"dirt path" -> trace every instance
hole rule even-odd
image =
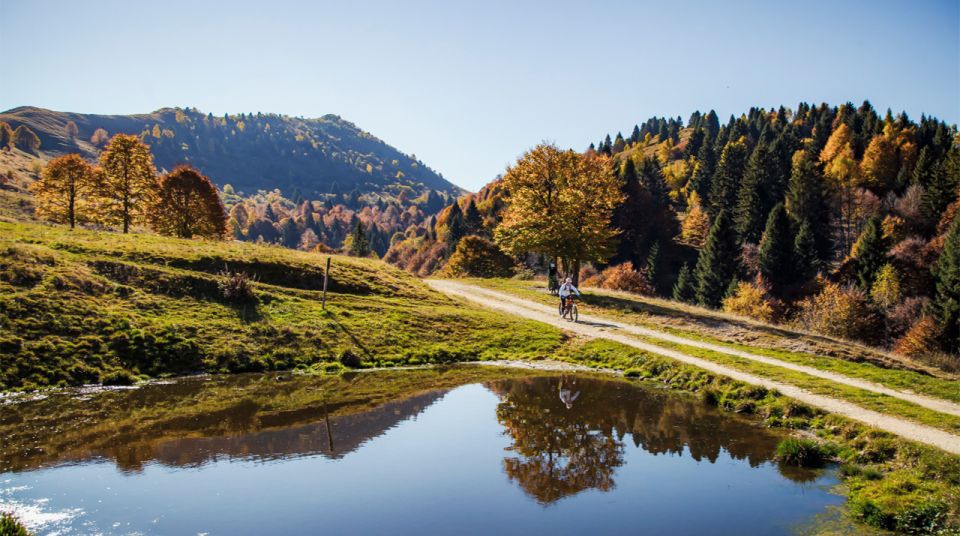
[[[690,338],[682,337],[661,331],[603,318],[590,320],[584,314],[583,321],[610,329],[614,329],[641,336],[718,352],[803,373],[812,376],[861,389],[901,399],[941,413],[960,416],[960,405],[951,401],[894,389],[869,381],[782,360]],[[448,282],[460,286],[461,290],[480,294],[530,310],[552,312],[552,308],[508,294],[458,282]]]
[[[960,407],[949,402],[894,390],[868,382],[727,348],[671,335],[606,319],[580,315],[580,323],[571,323],[559,318],[553,307],[459,282],[446,280],[426,280],[427,284],[440,292],[465,299],[484,306],[545,323],[592,338],[603,338],[674,359],[738,380],[780,391],[784,395],[830,412],[842,415],[880,429],[960,455],[960,436],[941,430],[863,408],[851,403],[807,391],[796,386],[747,373],[694,356],[638,340],[627,335],[631,333],[718,351],[807,373],[807,369],[817,372],[816,376],[833,381],[877,392],[877,387],[895,394],[890,395],[933,409],[930,404],[949,404],[945,408],[953,410],[943,412],[960,415]]]

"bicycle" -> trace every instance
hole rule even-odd
[[[559,311],[560,317],[572,322],[578,322],[578,310],[575,299],[571,296],[560,299]]]

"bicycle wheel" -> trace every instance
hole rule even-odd
[[[574,303],[570,309],[570,320],[576,323],[578,320],[578,309],[576,304]]]
[[[562,300],[561,300],[558,306],[558,311],[559,315],[561,318],[563,317],[565,312],[564,309],[564,305]]]

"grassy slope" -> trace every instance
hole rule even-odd
[[[560,331],[475,308],[467,308],[431,290],[411,276],[378,261],[334,256],[327,311],[321,310],[322,258],[314,254],[251,244],[180,240],[144,234],[123,235],[25,223],[0,222],[0,389],[128,380],[131,375],[157,375],[198,371],[225,372],[283,369],[334,362],[348,349],[369,364],[384,365],[508,357],[535,357],[549,354],[561,344]],[[218,274],[225,266],[256,275],[257,305],[234,306],[221,297]]]

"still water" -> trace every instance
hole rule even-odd
[[[749,421],[707,407],[695,400],[608,377],[468,367],[442,369],[360,373],[331,377],[253,375],[190,378],[128,390],[62,392],[42,399],[0,404],[0,510],[12,510],[39,534],[169,534],[173,535],[310,534],[786,534],[843,499],[828,490],[837,482],[829,471],[815,474],[780,467],[770,459],[780,436]]]

